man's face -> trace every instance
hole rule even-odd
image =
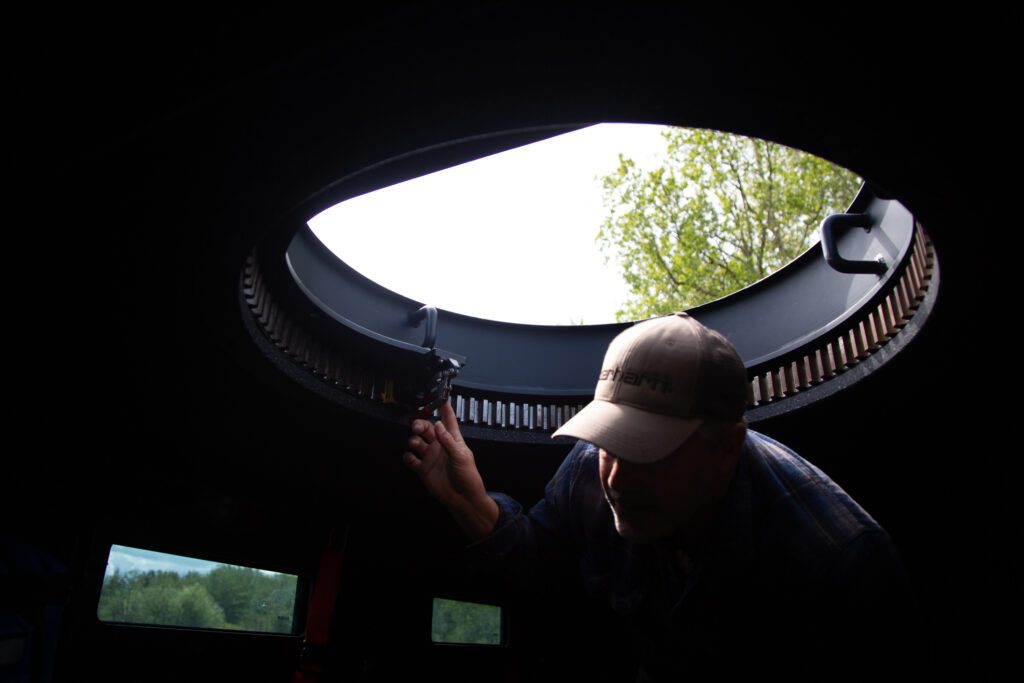
[[[705,523],[709,514],[725,492],[733,471],[727,454],[711,448],[700,437],[692,437],[676,451],[655,463],[641,465],[625,461],[601,448],[599,469],[602,487],[615,519],[616,529],[621,536],[635,542],[646,543],[668,538],[678,531],[695,532],[695,526]]]

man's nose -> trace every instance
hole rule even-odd
[[[622,492],[627,491],[636,478],[636,474],[635,465],[612,455],[611,457],[611,467],[608,479],[608,483],[609,487],[618,492]]]

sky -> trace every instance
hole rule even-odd
[[[643,169],[657,167],[664,151],[663,126],[635,124],[601,124],[474,161],[350,199],[315,216],[308,223],[316,236],[347,264],[379,284],[415,300],[447,310],[492,320],[549,325],[614,323],[616,310],[626,301],[628,291],[613,260],[608,265],[594,240],[605,215],[600,178],[617,169],[619,152],[635,160]]]
[[[204,574],[223,564],[204,560],[118,545],[112,545],[107,563],[106,574],[112,574],[116,568],[122,574],[132,571],[146,572],[151,571],[169,571],[178,573],[183,575],[193,571]],[[259,570],[266,574],[273,576],[274,572]]]
[[[206,573],[218,566],[218,563],[197,559],[167,554],[159,552],[116,545],[112,545],[108,559],[107,568],[107,573],[112,573],[116,567],[122,574],[135,570],[142,572],[151,571],[172,571],[183,574],[192,571]]]

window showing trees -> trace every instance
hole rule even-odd
[[[221,564],[198,559],[115,545],[111,549],[97,611],[98,619],[107,622],[293,634],[297,576],[247,567]]]
[[[498,645],[502,644],[501,608],[497,606],[466,602],[434,597],[432,623],[432,641],[436,643],[468,644],[477,645]]]

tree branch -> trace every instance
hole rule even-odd
[[[653,236],[649,240],[650,247],[652,248],[657,259],[666,274],[677,290],[680,290],[682,286],[680,282],[676,279],[671,270],[664,260]]]

